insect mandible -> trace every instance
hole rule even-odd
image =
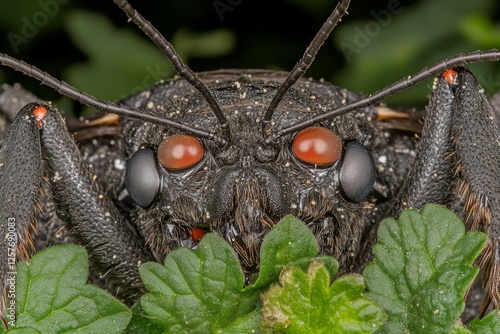
[[[153,40],[172,62],[180,78],[160,83],[117,104],[98,100],[19,60],[0,53],[1,64],[19,70],[75,100],[106,112],[121,115],[91,120],[92,130],[76,132],[75,137],[82,142],[79,150],[57,110],[49,104],[39,101],[25,105],[11,124],[0,151],[0,225],[3,235],[8,234],[9,222],[15,227],[18,238],[15,247],[20,258],[28,257],[32,247],[31,233],[39,225],[63,222],[74,238],[87,248],[95,265],[108,279],[120,298],[131,301],[144,291],[136,268],[147,260],[162,261],[171,250],[182,246],[194,248],[203,234],[209,231],[219,233],[234,247],[248,276],[257,271],[259,246],[263,237],[282,216],[292,213],[302,219],[317,236],[322,252],[337,257],[345,271],[358,270],[369,256],[372,233],[381,217],[395,215],[405,207],[419,207],[428,202],[447,204],[454,200],[452,186],[458,183],[457,192],[465,198],[465,207],[472,217],[473,227],[489,231],[489,243],[482,260],[488,269],[489,297],[497,308],[500,304],[500,278],[493,273],[500,264],[500,180],[500,134],[494,113],[473,75],[461,66],[472,62],[497,61],[500,57],[499,50],[488,50],[451,57],[368,96],[361,96],[325,82],[302,79],[324,41],[347,10],[350,1],[340,1],[291,73],[256,70],[228,70],[196,74],[185,65],[162,35],[124,0],[114,0],[116,4]],[[437,76],[422,131],[422,139],[416,149],[412,138],[422,114],[416,112],[395,112],[376,105],[382,99],[432,76]],[[2,238],[0,254],[7,257],[9,244]],[[104,136],[96,149],[88,136]],[[20,92],[5,88],[0,97]],[[0,273],[5,273],[7,261],[0,261]],[[413,165],[407,162],[415,153]]]

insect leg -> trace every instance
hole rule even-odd
[[[85,245],[90,255],[91,261],[117,285],[128,288],[120,292],[118,296],[126,299],[135,297],[144,289],[138,274],[138,265],[153,258],[145,248],[133,227],[121,216],[118,210],[107,196],[88,166],[81,156],[79,150],[68,132],[61,116],[53,107],[39,103],[29,105],[23,109],[23,115],[31,118],[30,128],[40,128],[40,136],[38,145],[35,140],[33,146],[41,146],[43,158],[47,160],[49,168],[49,182],[51,186],[58,211],[62,213],[69,229],[78,241]],[[41,169],[41,164],[35,165],[30,169],[37,171]],[[37,119],[33,120],[32,112],[37,113]]]
[[[427,203],[431,202],[444,205],[448,203],[449,190],[453,179],[452,171],[454,167],[454,161],[451,157],[453,150],[451,138],[453,118],[454,97],[452,88],[444,78],[437,78],[434,84],[433,92],[427,109],[427,113],[422,131],[422,138],[417,147],[415,162],[392,205],[391,216],[398,216],[401,210],[407,208],[420,208]]]
[[[0,151],[0,293],[2,297],[2,302],[0,306],[0,315],[4,314],[6,304],[4,291],[7,285],[15,284],[16,268],[16,259],[27,259],[34,248],[31,233],[35,225],[34,217],[43,175],[41,151],[39,143],[39,131],[34,125],[35,120],[29,108],[23,108],[17,117],[11,125],[8,136],[2,143],[2,147]]]
[[[500,308],[500,162],[500,130],[494,113],[482,89],[473,75],[468,71],[459,67],[454,74],[453,81],[455,111],[453,126],[453,140],[457,157],[456,173],[459,177],[459,190],[465,204],[465,209],[468,213],[468,219],[472,224],[472,229],[481,229],[488,233],[489,238],[487,247],[481,260],[481,264],[486,270],[485,277],[488,281],[488,293],[483,306],[483,312],[491,300],[496,308]]]
[[[483,91],[472,74],[464,68],[445,71],[442,77],[436,79],[423,131],[423,138],[418,147],[416,161],[392,207],[391,216],[397,216],[400,210],[407,207],[419,208],[428,202],[443,204],[452,203],[452,178],[459,176],[459,192],[473,229],[481,229],[488,233],[489,241],[481,262],[486,269],[486,277],[488,281],[488,292],[483,309],[492,301],[496,307],[500,307],[500,131],[493,111]]]
[[[419,209],[426,203],[448,204],[450,189],[453,179],[453,169],[455,165],[452,154],[453,146],[451,138],[453,118],[453,90],[444,78],[437,78],[434,84],[433,91],[427,109],[427,113],[421,135],[421,141],[417,144],[415,160],[398,193],[390,204],[387,216],[398,217],[402,209],[411,208]],[[375,233],[378,225],[374,225],[360,254],[357,261],[359,266],[364,267],[373,257],[371,249],[376,240]]]

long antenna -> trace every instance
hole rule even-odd
[[[30,64],[7,55],[0,53],[0,64],[11,68],[37,80],[42,84],[54,89],[63,95],[80,102],[88,106],[102,111],[107,113],[109,112],[124,116],[140,119],[157,124],[173,127],[186,132],[214,141],[220,145],[224,145],[228,142],[222,138],[212,133],[195,128],[188,125],[137,110],[121,104],[117,104],[107,101],[100,100],[84,92],[80,91],[63,81],[59,80],[47,73]]]
[[[139,27],[158,47],[169,59],[177,74],[195,87],[203,96],[208,103],[223,129],[225,138],[230,141],[229,124],[218,104],[206,86],[201,80],[182,60],[173,47],[154,26],[132,7],[127,0],[113,0],[118,7],[125,12],[129,19],[131,21]]]
[[[357,100],[341,106],[331,111],[319,115],[299,123],[286,127],[267,137],[265,141],[268,145],[280,137],[298,131],[315,124],[346,113],[350,111],[371,105],[393,94],[406,90],[416,84],[421,82],[429,77],[437,75],[448,69],[458,66],[462,66],[467,64],[488,61],[500,61],[500,50],[496,49],[489,49],[491,50],[478,51],[452,56],[438,62],[431,66],[424,68],[412,76],[405,77],[394,83],[372,94],[363,96]]]
[[[268,107],[263,119],[262,127],[264,138],[267,126],[270,122],[273,114],[278,105],[291,86],[297,82],[305,73],[312,64],[319,50],[325,41],[346,12],[350,3],[350,0],[341,0],[336,6],[328,18],[305,51],[301,59],[297,63],[286,79],[279,88]]]

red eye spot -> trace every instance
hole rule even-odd
[[[190,230],[190,235],[193,241],[195,242],[199,242],[207,232],[203,229],[198,227],[195,227]]]
[[[181,134],[177,134],[168,137],[162,141],[158,147],[158,159],[163,167],[168,170],[182,170],[193,166],[201,161],[204,152],[202,144],[198,139],[190,135]]]
[[[456,79],[457,73],[456,71],[452,69],[448,69],[442,73],[443,78],[450,84],[456,84]]]
[[[43,106],[39,106],[34,109],[33,110],[32,112],[35,117],[37,121],[37,126],[41,127],[43,118],[45,117],[48,112],[47,108]]]
[[[326,128],[317,126],[304,129],[297,134],[293,140],[292,149],[293,154],[301,161],[309,164],[321,166],[328,166],[332,165],[340,158],[342,151],[342,143],[339,137]]]

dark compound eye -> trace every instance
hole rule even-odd
[[[144,148],[135,152],[127,162],[125,176],[125,184],[128,192],[133,201],[143,208],[149,207],[153,202],[157,195],[160,188],[160,177],[157,168],[157,164],[154,151],[150,148]]]
[[[190,135],[181,134],[177,134],[168,137],[162,141],[158,147],[158,159],[160,163],[166,170],[173,171],[182,170],[193,166],[197,164],[202,160],[204,152],[203,145],[197,138]]]
[[[307,128],[299,132],[294,138],[292,144],[292,151],[296,158],[305,163],[317,166],[327,167],[332,165],[340,158],[342,151],[342,142],[340,138],[327,128],[316,126]]]
[[[375,164],[372,156],[368,149],[362,144],[354,142],[347,143],[340,172],[340,185],[345,196],[353,202],[358,202],[364,199],[372,189],[375,182]]]

